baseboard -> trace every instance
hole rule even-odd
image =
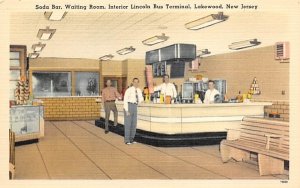
[[[174,134],[169,135],[169,134],[156,133],[137,129],[135,140],[138,142],[145,144],[161,147],[183,147],[188,146],[209,145],[213,145],[220,144],[220,143],[222,139],[226,139],[226,132],[214,132],[196,133]],[[114,122],[110,121],[109,122],[109,127],[110,131],[122,136],[124,136],[124,130],[123,125],[118,124],[117,126],[112,126]],[[104,119],[102,118],[100,119],[95,121],[95,125],[100,128],[104,129],[105,125],[104,124]]]
[[[39,142],[39,139],[30,139],[32,140],[20,141],[15,143],[15,146],[19,146],[24,145],[31,144]]]

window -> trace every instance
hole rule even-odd
[[[21,73],[21,66],[20,51],[10,51],[10,83],[9,81],[10,89],[10,94],[9,99],[11,100],[15,100],[15,90],[17,87],[17,83],[19,79],[20,81]]]
[[[33,72],[32,75],[32,87],[33,95],[36,97],[51,96],[71,96],[71,72]]]
[[[20,52],[14,51],[12,52],[10,52],[10,66],[13,67],[19,67],[20,65]]]
[[[12,60],[11,58],[10,62],[10,66],[13,67],[19,67],[20,65],[20,60]]]
[[[10,80],[19,80],[20,78],[20,70],[10,70]]]
[[[20,53],[19,52],[11,51],[10,54],[10,59],[15,59],[19,60],[20,56]]]
[[[78,96],[90,96],[99,95],[99,73],[97,72],[76,72],[76,84],[75,95]]]

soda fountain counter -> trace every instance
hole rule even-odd
[[[162,146],[194,145],[209,144],[215,144],[220,142],[220,140],[226,138],[226,133],[227,129],[235,129],[239,128],[241,120],[246,116],[264,117],[264,107],[272,105],[272,103],[262,102],[250,102],[248,103],[226,103],[204,104],[161,104],[143,103],[138,106],[137,139],[141,142],[148,144]],[[118,131],[118,127],[120,132],[121,135],[124,122],[123,101],[117,101],[118,115],[118,121],[119,125],[116,127],[112,127],[112,129]],[[101,109],[101,116],[100,120],[96,120],[96,125],[102,127],[105,115],[103,109]],[[110,120],[113,120],[113,116],[111,112]]]

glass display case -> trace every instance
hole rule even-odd
[[[36,139],[44,135],[44,126],[43,128],[44,122],[44,111],[43,106],[19,105],[21,106],[12,106],[10,109],[10,129],[15,133],[16,137],[16,141],[21,141],[33,139]]]

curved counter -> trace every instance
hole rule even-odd
[[[139,137],[139,141],[153,145],[161,146],[170,145],[174,146],[191,145],[198,145],[202,143],[210,143],[215,144],[226,137],[226,133],[227,129],[235,129],[239,128],[241,120],[246,116],[263,117],[264,115],[264,107],[272,105],[272,103],[260,102],[252,102],[250,103],[229,103],[207,104],[161,104],[143,103],[138,105],[137,136]],[[119,126],[122,130],[119,130],[119,134],[122,134],[124,120],[123,103],[122,101],[117,101],[116,103],[118,111],[118,120]],[[101,120],[96,122],[97,127],[98,126],[104,127],[103,123],[105,115],[104,111],[101,107]],[[111,113],[110,120],[113,121],[113,113]],[[176,143],[175,145],[170,143],[172,142]]]
[[[232,103],[210,104],[151,104],[143,103],[138,106],[138,119],[137,128],[143,130],[157,133],[172,134],[194,133],[205,132],[222,132],[227,130],[225,129],[238,128],[240,122],[244,116],[249,116],[264,117],[264,106],[268,106],[272,103],[266,103],[256,102],[254,103]],[[118,123],[120,124],[124,124],[123,102],[116,102],[119,114]],[[103,109],[101,109],[101,117],[105,118]],[[113,114],[111,113],[110,120],[113,120]]]

